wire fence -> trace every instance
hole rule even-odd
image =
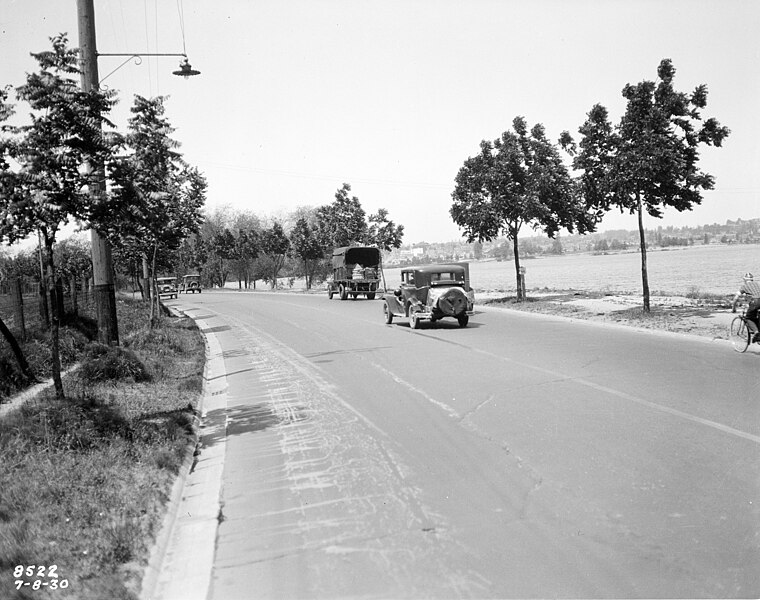
[[[92,317],[96,317],[95,300],[93,291],[75,282],[65,286],[60,281],[54,292],[42,290],[37,282],[20,279],[5,284],[0,289],[0,317],[11,332],[20,340],[25,339],[28,331],[37,328],[46,328],[50,325],[53,308],[57,305],[60,315],[74,315]]]

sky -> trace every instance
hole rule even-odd
[[[453,241],[462,238],[449,213],[456,174],[467,158],[478,153],[481,140],[498,138],[518,115],[543,126],[554,141],[564,129],[575,135],[594,103],[604,104],[616,124],[626,107],[620,91],[626,84],[655,79],[659,60],[670,57],[676,69],[675,88],[688,93],[704,82],[710,91],[704,117],[715,117],[732,131],[722,148],[703,148],[699,166],[716,178],[716,189],[704,193],[703,204],[688,212],[666,211],[664,219],[647,218],[645,226],[693,226],[760,217],[760,1],[750,0],[403,0],[94,0],[98,52],[103,53],[185,53],[200,76],[185,79],[174,76],[180,57],[143,58],[141,62],[102,55],[98,61],[102,85],[118,91],[120,102],[111,117],[118,129],[125,132],[134,96],[167,95],[166,112],[186,160],[204,173],[209,182],[207,208],[211,211],[225,206],[271,219],[281,218],[299,207],[329,204],[343,183],[348,183],[368,214],[386,207],[392,220],[405,226],[404,243]],[[24,84],[25,74],[38,69],[30,54],[50,48],[49,37],[67,31],[72,46],[78,45],[76,0],[0,0],[0,86]],[[598,229],[637,229],[636,217],[612,210]]]

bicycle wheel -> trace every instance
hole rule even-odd
[[[751,334],[743,317],[737,316],[732,320],[729,331],[729,339],[731,342],[735,351],[740,352],[745,352],[749,345]]]

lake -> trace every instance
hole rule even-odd
[[[647,256],[650,291],[678,295],[696,291],[715,294],[734,294],[739,287],[743,273],[750,271],[760,278],[760,245],[708,245],[648,251]],[[627,292],[641,293],[641,265],[639,252],[606,255],[576,254],[548,256],[522,260],[520,264],[526,268],[526,288],[573,289],[592,291]],[[471,261],[470,274],[472,286],[476,291],[515,290],[514,261]],[[400,268],[383,269],[388,287],[395,287],[400,280]]]

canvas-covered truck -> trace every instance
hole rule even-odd
[[[327,282],[328,290],[328,296],[331,300],[336,293],[342,301],[350,297],[355,300],[358,296],[364,296],[370,300],[374,299],[381,286],[382,270],[382,257],[380,249],[375,247],[357,246],[349,246],[334,249],[332,257],[333,273],[332,279]]]

